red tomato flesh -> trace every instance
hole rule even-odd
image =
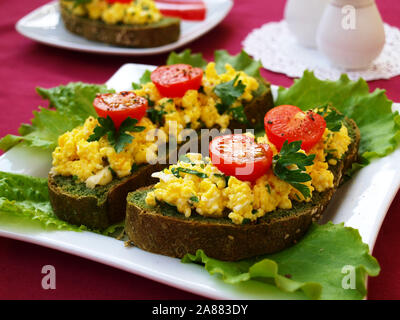
[[[234,176],[240,180],[254,182],[260,177],[266,173],[271,166],[273,154],[268,144],[264,145],[256,143],[253,138],[240,134],[232,134],[217,137],[212,140],[209,146],[210,157],[212,162],[220,171],[229,176]]]
[[[121,124],[126,118],[130,117],[139,121],[146,114],[146,110],[148,105],[147,99],[137,95],[131,91],[125,91],[118,93],[112,93],[98,94],[94,100],[93,105],[99,117],[107,118],[105,117],[110,116],[113,121],[116,128],[118,130]]]
[[[162,96],[167,97],[183,97],[187,90],[197,90],[200,88],[203,75],[203,70],[200,68],[195,68],[189,65],[183,64],[177,64],[173,65],[160,66],[151,73],[151,80],[155,85]]]
[[[283,105],[271,109],[266,115],[264,119],[264,124],[266,133],[269,140],[272,143],[280,150],[286,140],[290,143],[294,141],[302,141],[302,149],[307,152],[321,139],[326,127],[326,122],[322,116],[312,111],[303,112],[300,108],[290,105]]]
[[[199,21],[206,19],[206,6],[202,0],[155,0],[156,4],[162,14],[166,16],[178,17],[184,20],[188,20]]]

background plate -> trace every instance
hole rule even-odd
[[[222,21],[230,11],[233,5],[233,0],[204,0],[207,8],[207,15],[205,20],[199,22],[181,21],[181,35],[178,41],[164,46],[153,48],[127,48],[114,46],[98,42],[91,41],[77,35],[71,33],[65,29],[59,13],[58,0],[40,7],[19,20],[16,25],[16,28],[19,33],[33,40],[52,46],[80,51],[106,54],[140,56],[157,54],[171,51],[184,45],[198,38],[212,29]]]
[[[14,222],[2,222],[0,217],[0,236],[33,243],[76,255],[108,265],[184,290],[210,298],[221,299],[270,299],[305,298],[303,293],[287,294],[272,286],[251,281],[237,285],[226,284],[217,277],[209,275],[205,269],[195,264],[183,264],[177,259],[150,253],[133,247],[128,248],[124,247],[122,242],[112,238],[89,232],[53,231],[47,231],[39,228],[34,224],[21,226],[16,218]],[[346,225],[359,229],[364,242],[370,245],[371,252],[384,217],[400,185],[400,171],[397,166],[400,161],[400,150],[398,149],[390,155],[375,161],[361,171],[349,182],[339,189],[324,215],[323,222],[331,220],[335,223],[345,222]],[[0,171],[5,171],[46,177],[51,165],[50,152],[36,151],[32,157],[32,149],[17,146],[0,157]],[[106,84],[118,91],[130,89],[132,81],[137,82],[146,69],[153,70],[154,66],[131,64],[126,64],[119,69]],[[393,110],[399,110],[399,105],[395,103]],[[277,87],[273,86],[273,91],[276,98]]]

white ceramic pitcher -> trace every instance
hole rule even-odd
[[[319,51],[329,58],[333,64],[342,68],[349,70],[365,69],[380,55],[385,43],[385,36],[383,22],[375,3],[375,0],[332,0],[325,10],[320,22],[317,34],[317,44]]]
[[[331,0],[287,0],[284,15],[289,28],[292,33],[300,44],[307,47],[312,47],[316,48],[316,39],[317,29],[322,15],[325,8]]]

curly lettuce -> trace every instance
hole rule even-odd
[[[54,214],[49,201],[49,196],[48,192],[47,179],[9,173],[0,171],[0,218],[4,221],[8,219],[19,218],[21,223],[25,222],[35,221],[39,223],[42,228],[49,230],[65,230],[76,231],[89,230],[86,226],[76,226],[61,220]],[[97,230],[90,230],[99,233],[116,236],[123,228],[124,225],[122,221],[121,223],[113,225],[101,232]]]
[[[22,124],[18,130],[20,135],[7,135],[0,140],[0,149],[6,151],[21,142],[31,146],[49,150],[53,150],[57,145],[58,137],[64,133],[82,124],[90,116],[97,116],[92,104],[97,93],[111,92],[104,85],[86,84],[81,82],[77,82],[48,89],[41,88],[37,88],[38,94],[44,99],[48,100],[50,108],[39,107],[39,111],[33,111],[34,117],[31,124]]]
[[[380,273],[380,267],[376,259],[370,255],[368,245],[363,243],[357,230],[340,224],[327,223],[321,226],[313,223],[305,237],[295,245],[280,252],[255,258],[247,259],[236,262],[222,261],[208,257],[202,250],[198,250],[195,255],[187,254],[181,261],[185,263],[196,263],[204,266],[211,275],[219,275],[225,283],[236,284],[251,280],[273,285],[282,290],[289,293],[303,292],[310,299],[361,299],[366,296],[365,275],[376,276]],[[351,281],[354,274],[354,282]]]
[[[305,110],[327,104],[331,104],[342,113],[355,121],[360,130],[361,138],[359,151],[362,156],[362,166],[368,163],[371,159],[388,155],[396,149],[400,140],[400,115],[396,112],[392,112],[392,106],[393,102],[388,99],[384,90],[378,89],[370,93],[368,84],[365,80],[361,79],[355,82],[350,80],[344,73],[338,81],[325,81],[317,79],[311,71],[305,71],[302,78],[295,80],[294,84],[289,88],[280,87],[277,100],[275,105],[281,105],[290,104],[295,105]]]
[[[261,78],[260,69],[262,66],[260,62],[253,59],[243,50],[236,55],[231,55],[225,50],[216,50],[214,56],[214,60],[216,65],[216,69],[218,73],[225,73],[225,64],[230,64],[235,70],[242,71],[249,75],[259,79]],[[167,60],[167,65],[177,64],[179,63],[188,64],[194,67],[205,69],[207,65],[207,61],[203,57],[201,53],[192,54],[190,49],[187,49],[182,52],[178,54],[179,53],[172,52],[169,56]]]

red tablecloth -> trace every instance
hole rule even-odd
[[[106,56],[82,53],[48,47],[24,38],[15,31],[14,26],[18,19],[48,0],[19,0],[17,1],[1,1],[0,8],[0,104],[2,111],[0,118],[0,136],[10,133],[16,133],[21,122],[28,122],[32,116],[32,111],[42,102],[35,92],[35,86],[51,87],[73,81],[104,83],[122,64],[130,62],[153,64],[160,64],[165,61],[166,55],[139,58]],[[0,298],[5,299],[154,299],[192,299],[200,297],[121,271],[93,262],[53,250],[0,237]],[[220,25],[198,40],[188,45],[193,51],[203,52],[207,59],[211,59],[215,49],[226,49],[235,54],[241,49],[241,43],[250,31],[268,21],[277,21],[282,18],[284,1],[245,0],[237,0],[231,13]],[[400,299],[400,233],[398,229],[400,225],[400,192],[391,206],[381,230],[373,253],[380,263],[382,268],[381,276],[369,280],[369,299]],[[396,0],[376,0],[386,23],[400,27],[400,2]],[[57,273],[57,290],[42,290],[41,285],[41,267],[47,264],[55,265]],[[385,88],[391,99],[400,101],[400,77],[388,80],[374,81],[370,83],[371,88]],[[273,83],[280,85],[290,85],[292,80],[283,75],[266,71],[262,73]]]

